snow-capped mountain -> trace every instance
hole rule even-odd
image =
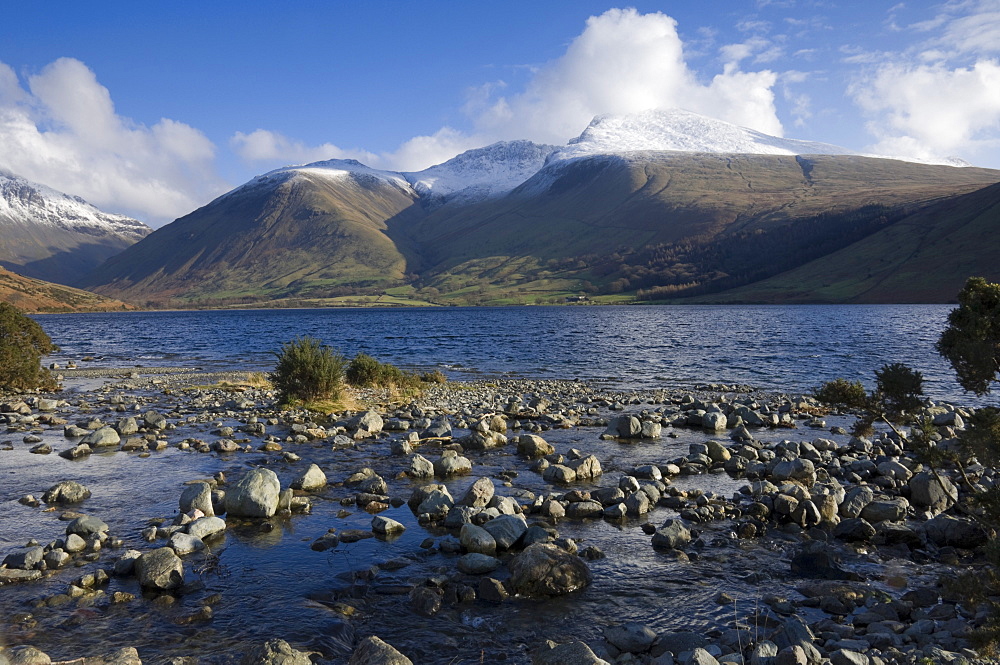
[[[0,265],[25,276],[70,285],[110,256],[139,241],[151,232],[150,228],[137,220],[121,215],[106,213],[78,197],[66,194],[7,172],[0,171]]]
[[[103,233],[131,239],[134,243],[147,235],[152,230],[140,221],[126,216],[103,212],[79,197],[63,193],[41,184],[32,182],[0,169],[0,227],[37,224],[96,235]]]
[[[558,147],[523,141],[500,142],[478,149],[469,150],[443,163],[418,172],[411,172],[403,174],[421,196],[437,200],[440,204],[446,201],[468,203],[501,196],[511,191],[541,169],[546,159]]]

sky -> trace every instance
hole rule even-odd
[[[0,22],[0,169],[84,198],[104,210],[132,215],[157,228],[257,175],[280,166],[351,157],[375,168],[414,171],[439,163],[465,150],[516,138],[560,145],[580,134],[595,115],[632,113],[657,108],[681,108],[782,137],[831,143],[865,153],[933,159],[956,156],[978,166],[1000,168],[1000,0],[956,0],[948,2],[839,2],[820,0],[658,1],[611,4],[589,0],[508,0],[502,3],[447,0],[296,1],[118,2],[8,2]]]

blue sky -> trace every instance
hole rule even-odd
[[[676,106],[781,136],[833,143],[864,152],[931,158],[957,156],[979,166],[1000,167],[1000,0],[889,3],[776,0],[609,4],[588,1],[426,2],[103,2],[8,3],[0,29],[0,168],[81,196],[104,209],[131,214],[158,227],[256,175],[277,166],[329,158],[356,158],[376,168],[419,170],[467,149],[511,138],[559,144],[579,134],[594,115]]]

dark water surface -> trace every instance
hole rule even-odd
[[[296,336],[312,335],[350,357],[361,351],[404,367],[439,367],[457,378],[475,374],[608,380],[623,388],[646,388],[712,383],[737,383],[777,391],[808,391],[838,376],[872,385],[874,370],[889,362],[902,362],[924,373],[927,394],[939,399],[962,400],[963,394],[947,364],[936,353],[933,346],[945,325],[950,305],[801,306],[662,306],[262,310],[45,315],[37,318],[67,358],[96,357],[101,365],[237,365],[253,369],[270,369],[275,361],[272,352]]]

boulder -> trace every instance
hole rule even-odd
[[[81,516],[71,521],[68,525],[66,531],[67,535],[71,534],[75,534],[85,538],[91,535],[107,532],[109,528],[107,524],[98,518],[93,516]]]
[[[554,447],[539,436],[531,434],[523,434],[517,438],[517,453],[521,456],[530,459],[536,459],[555,453]]]
[[[105,426],[93,432],[83,438],[80,443],[88,445],[92,448],[117,446],[121,440],[119,433],[113,428],[109,426]]]
[[[166,418],[161,414],[155,411],[148,411],[143,416],[142,420],[144,425],[148,428],[156,430],[162,430],[166,428],[167,424]]]
[[[443,478],[453,475],[458,475],[470,473],[472,469],[472,464],[469,459],[459,455],[456,451],[446,449],[438,460],[434,462],[434,471],[436,475]]]
[[[53,662],[50,657],[40,650],[32,646],[16,646],[9,649],[0,648],[0,663],[7,665],[49,665]]]
[[[639,438],[642,433],[642,423],[639,418],[629,415],[622,415],[614,418],[610,421],[603,435],[607,437],[620,438]]]
[[[691,531],[683,521],[679,519],[667,519],[663,525],[654,532],[652,539],[652,544],[655,549],[679,549],[691,541]]]
[[[85,486],[75,481],[63,481],[49,488],[42,496],[42,501],[48,504],[69,504],[82,502],[91,496],[91,491]]]
[[[487,506],[494,495],[495,489],[492,480],[486,477],[482,477],[475,481],[466,492],[462,499],[458,501],[457,505],[481,508]]]
[[[554,545],[543,543],[535,543],[509,561],[510,579],[511,586],[516,593],[529,596],[551,596],[567,594],[585,587],[591,583],[592,577],[589,568],[584,560]]]
[[[557,644],[550,641],[532,654],[532,665],[610,665],[609,661],[599,658],[585,643],[577,641],[563,644]]]
[[[460,557],[457,564],[460,572],[469,575],[478,575],[487,574],[497,569],[500,565],[500,561],[494,557],[486,554],[471,552]]]
[[[909,503],[904,497],[894,497],[874,500],[867,505],[861,512],[860,517],[872,524],[876,524],[883,521],[899,521],[905,519]]]
[[[199,538],[191,534],[177,531],[170,535],[168,543],[169,547],[174,550],[177,555],[182,556],[205,549],[205,543]]]
[[[863,509],[875,498],[875,494],[871,487],[864,485],[859,485],[848,490],[839,509],[840,515],[845,518],[855,518],[859,517]]]
[[[952,517],[948,515],[939,515],[925,523],[924,528],[929,540],[940,546],[949,546],[968,549],[974,548],[986,543],[988,539],[986,531],[977,523],[969,519]]]
[[[45,551],[43,547],[37,546],[22,551],[9,554],[3,559],[3,565],[9,568],[23,570],[29,570],[35,568],[44,559]]]
[[[144,553],[135,560],[135,574],[141,586],[145,588],[162,591],[176,589],[183,585],[184,570],[182,561],[170,547],[164,547]]]
[[[933,473],[923,472],[915,474],[909,481],[910,501],[916,506],[928,509],[935,513],[939,513],[951,507],[958,500],[958,490],[947,476],[939,475],[940,481]]]
[[[225,496],[225,507],[228,515],[242,517],[266,518],[274,515],[277,509],[280,490],[280,483],[276,474],[269,469],[257,468],[250,470],[239,480],[227,489]]]
[[[351,656],[348,665],[413,665],[412,661],[393,647],[376,636],[369,636],[360,641]]]
[[[645,624],[634,622],[609,626],[604,629],[604,638],[619,651],[638,654],[648,651],[657,637],[657,633]]]
[[[520,515],[502,515],[485,523],[482,527],[495,539],[498,549],[510,549],[527,530],[527,525],[524,517]]]
[[[381,416],[375,411],[368,410],[350,419],[347,424],[347,428],[352,431],[363,430],[369,433],[375,434],[382,431],[384,427],[384,422]]]
[[[705,412],[701,419],[701,424],[702,428],[711,431],[723,431],[727,429],[728,421],[727,417],[724,413],[716,411]]]
[[[326,486],[327,482],[327,478],[325,474],[319,466],[315,464],[311,464],[308,468],[293,480],[289,486],[293,489],[308,491],[318,490]]]
[[[402,533],[406,527],[400,522],[384,516],[376,515],[373,519],[371,525],[372,531],[377,534],[386,535]]]
[[[212,499],[212,488],[207,482],[199,482],[187,486],[182,492],[179,501],[179,508],[181,513],[188,513],[194,510],[200,510],[204,516],[212,516],[215,514]]]
[[[411,460],[411,465],[408,474],[411,478],[420,479],[432,478],[434,474],[434,467],[432,463],[421,455],[415,454]]]
[[[187,533],[199,539],[204,540],[213,536],[224,532],[227,526],[225,521],[219,517],[211,516],[206,516],[189,523],[186,528]]]
[[[484,554],[492,556],[497,552],[497,543],[495,538],[485,529],[470,523],[462,525],[460,533],[459,539],[463,547],[467,552]]]

